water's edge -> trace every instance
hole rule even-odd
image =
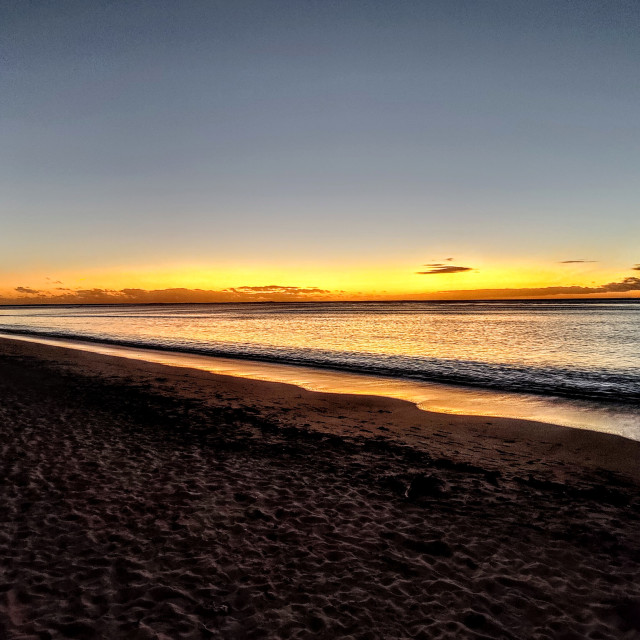
[[[475,362],[457,361],[468,368],[466,375],[440,372],[412,372],[405,369],[368,364],[362,365],[352,362],[334,362],[306,355],[298,357],[282,350],[277,356],[230,348],[226,349],[184,345],[173,346],[162,343],[115,339],[104,336],[95,336],[61,332],[0,327],[0,332],[7,334],[105,344],[129,348],[242,360],[272,364],[307,367],[335,372],[391,378],[401,381],[448,385],[473,390],[490,390],[501,393],[512,393],[553,398],[565,398],[571,400],[613,404],[617,406],[626,405],[633,409],[640,404],[640,389],[626,393],[592,389],[577,391],[575,386],[563,385],[557,378],[553,387],[535,385],[529,379],[519,380],[519,369],[498,366],[496,379],[487,379],[486,375],[473,376]]]
[[[469,387],[389,377],[368,372],[351,372],[329,367],[320,367],[241,357],[217,356],[174,349],[146,348],[136,344],[122,344],[116,341],[88,340],[62,335],[45,335],[39,332],[5,331],[0,332],[1,337],[88,351],[100,354],[140,360],[173,366],[192,368],[225,375],[292,384],[313,391],[347,394],[361,394],[403,399],[413,403],[423,410],[442,413],[523,419],[614,434],[640,441],[640,414],[635,407],[505,391]]]

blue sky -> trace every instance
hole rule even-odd
[[[639,261],[640,6],[634,2],[355,2],[105,2],[60,2],[4,2],[0,14],[2,76],[0,176],[0,287],[44,286],[44,277],[61,278],[73,287],[92,277],[96,286],[163,285],[162,273],[183,273],[183,280],[166,285],[196,286],[209,277],[212,286],[272,285],[271,278],[300,269],[305,281],[279,283],[333,288],[343,281],[326,273],[369,274],[343,278],[346,287],[375,289],[377,268],[382,286],[406,291],[534,284],[536,267],[552,283],[582,284],[620,279]],[[473,275],[415,277],[422,263],[449,257],[476,269]],[[584,272],[557,266],[561,260],[597,260]]]

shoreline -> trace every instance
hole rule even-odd
[[[386,638],[605,638],[640,638],[640,443],[619,437],[540,423],[429,413],[403,400],[305,391],[293,385],[258,381],[3,338],[0,342],[0,462],[8,472],[0,484],[0,501],[7,514],[0,521],[0,635],[8,638],[163,639],[309,638],[359,640]]]
[[[549,463],[564,463],[588,469],[604,468],[608,471],[625,475],[640,483],[640,442],[616,435],[536,421],[492,416],[439,413],[419,408],[415,403],[400,398],[340,392],[312,391],[290,383],[256,379],[111,355],[98,354],[91,351],[0,337],[0,350],[12,349],[15,353],[41,359],[65,370],[76,370],[83,375],[104,376],[148,384],[156,391],[163,392],[162,384],[152,378],[166,377],[180,384],[181,388],[173,388],[182,396],[212,399],[211,386],[220,394],[219,386],[227,392],[220,396],[235,405],[248,405],[258,409],[261,414],[269,416],[285,410],[278,420],[290,423],[315,421],[314,427],[341,437],[383,437],[402,446],[423,448],[423,441],[434,447],[432,436],[437,432],[448,435],[439,439],[450,445],[437,449],[445,457],[471,458],[469,440],[484,451],[481,462],[496,469],[505,463],[497,452],[499,446],[504,452],[524,443],[540,459],[544,458]],[[374,424],[362,428],[363,418]],[[515,461],[519,457],[512,451],[508,451]],[[525,459],[522,466],[531,462]]]
[[[68,338],[17,332],[0,333],[0,339],[15,340],[82,350],[100,354],[158,363],[177,367],[198,369],[216,374],[295,385],[309,391],[378,396],[409,401],[424,411],[454,415],[517,419],[618,435],[640,442],[640,415],[630,407],[548,396],[411,380],[300,365],[268,362],[246,358],[231,358],[168,350],[129,346],[89,339]]]

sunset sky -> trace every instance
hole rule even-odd
[[[0,4],[0,303],[475,298],[570,296],[640,297],[640,4],[631,0],[608,2],[584,0],[305,1],[17,1]]]

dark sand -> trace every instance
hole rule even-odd
[[[564,638],[640,638],[640,444],[618,437],[533,423],[427,413],[403,401],[307,392],[296,387],[235,378],[11,340],[0,340],[0,638]]]

